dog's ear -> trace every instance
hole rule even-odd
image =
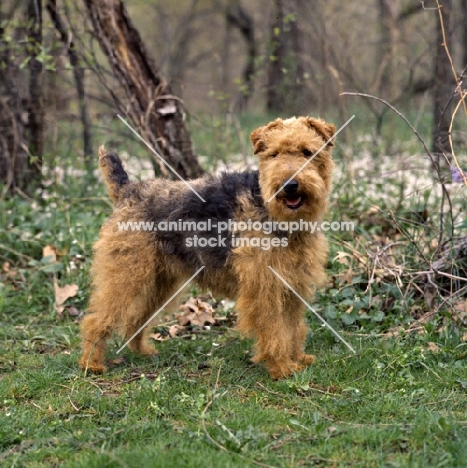
[[[333,124],[327,123],[323,120],[310,117],[305,117],[306,124],[311,128],[315,129],[324,139],[326,142],[336,133],[336,128]],[[334,145],[333,141],[328,142],[328,146],[332,146]]]
[[[263,139],[265,127],[260,127],[255,130],[250,134],[250,138],[253,145],[254,150],[254,154],[258,154],[266,149],[265,141],[264,143]]]
[[[267,146],[264,140],[265,135],[271,130],[275,129],[279,129],[283,128],[283,123],[282,119],[278,118],[267,125],[258,128],[251,133],[250,138],[254,148],[254,154],[257,154],[266,150]]]

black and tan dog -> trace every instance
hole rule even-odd
[[[289,232],[280,228],[281,222],[306,221],[319,222],[326,209],[333,166],[330,141],[315,157],[311,158],[335,133],[335,127],[319,119],[302,117],[285,120],[278,119],[252,132],[251,137],[255,152],[259,157],[259,171],[221,174],[190,181],[190,185],[203,198],[205,203],[184,182],[162,179],[130,182],[118,156],[100,148],[99,163],[111,197],[115,203],[114,213],[101,229],[99,239],[95,245],[92,272],[92,293],[89,304],[89,312],[82,322],[83,352],[80,367],[96,372],[105,372],[105,342],[114,331],[129,340],[168,299],[198,270],[204,267],[193,281],[202,288],[211,290],[214,295],[236,299],[239,330],[255,339],[254,363],[264,362],[272,378],[282,378],[312,363],[315,357],[304,353],[304,344],[307,332],[303,304],[269,267],[279,274],[301,297],[310,298],[314,287],[322,286],[325,281],[324,267],[327,256],[327,243],[322,233],[303,231]],[[155,348],[147,342],[148,326],[128,343],[133,351],[144,354],[155,354]],[[185,222],[192,227],[190,231],[155,229],[170,222],[183,226]],[[244,226],[273,225],[271,230],[246,229],[240,232],[236,226]],[[152,228],[130,230],[127,226],[145,226],[149,221]],[[295,174],[309,160],[308,164]]]

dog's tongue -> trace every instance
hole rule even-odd
[[[290,196],[285,198],[285,202],[288,207],[294,207],[298,205],[301,201],[301,196],[293,197]]]

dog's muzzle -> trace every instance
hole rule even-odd
[[[299,184],[297,180],[293,180],[284,182],[283,190],[285,193],[284,202],[287,207],[293,210],[298,209],[301,205],[303,200],[301,196],[297,193],[299,188]]]

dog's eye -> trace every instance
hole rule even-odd
[[[312,155],[312,152],[311,151],[307,149],[303,149],[302,152],[304,156],[308,157]]]
[[[273,153],[269,156],[272,158],[274,158],[278,156],[278,153],[276,152],[277,153]]]

